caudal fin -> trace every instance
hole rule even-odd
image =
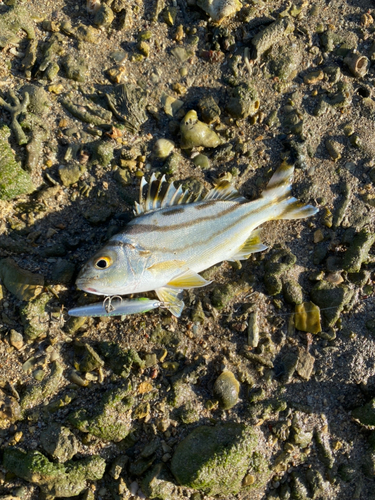
[[[295,197],[291,196],[291,183],[294,171],[294,167],[288,164],[284,161],[273,175],[266,188],[262,193],[262,197],[271,201],[274,208],[272,219],[296,219],[308,217],[317,213],[318,209],[310,205],[306,205],[302,202],[298,201]]]

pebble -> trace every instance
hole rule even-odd
[[[24,343],[23,337],[22,334],[13,329],[10,332],[10,344],[18,350],[19,350],[23,347]]]
[[[213,390],[214,395],[218,400],[221,408],[227,410],[233,407],[238,402],[238,398],[240,387],[239,383],[232,372],[228,370],[226,370],[216,379]]]

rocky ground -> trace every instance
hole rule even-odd
[[[0,494],[2,498],[152,499],[363,499],[374,498],[375,452],[375,372],[374,235],[375,73],[375,12],[369,0],[298,1],[180,0],[138,0],[76,1],[0,0]],[[213,284],[184,293],[186,307],[178,320],[163,309],[124,318],[68,318],[67,309],[98,300],[75,289],[74,281],[84,262],[131,219],[141,177],[164,174],[196,194],[212,188],[219,178],[226,177],[247,199],[257,198],[280,163],[285,160],[296,164],[293,192],[302,201],[319,207],[319,214],[306,220],[268,222],[263,226],[262,240],[269,248],[245,261],[220,264],[202,273]]]

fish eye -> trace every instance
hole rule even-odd
[[[106,256],[102,256],[96,260],[95,264],[94,264],[97,269],[105,269],[109,267],[112,263],[113,262],[111,258]]]

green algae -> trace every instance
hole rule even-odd
[[[22,194],[30,194],[36,189],[29,174],[23,170],[16,160],[8,141],[10,134],[10,129],[5,125],[0,128],[0,200],[11,200]]]
[[[133,401],[130,395],[131,387],[130,383],[120,387],[106,392],[92,417],[86,408],[81,408],[69,415],[68,419],[71,424],[82,432],[89,433],[103,440],[118,442],[124,439],[130,433],[130,421],[128,415],[128,410],[133,406]]]
[[[77,496],[87,488],[87,480],[94,481],[102,478],[105,471],[105,461],[101,457],[93,455],[93,456],[74,461],[69,461],[63,464],[56,464],[49,461],[43,454],[38,451],[32,451],[26,452],[20,449],[9,447],[4,450],[3,465],[7,470],[22,478],[39,486],[43,492],[56,498]]]
[[[265,460],[261,460],[255,454],[257,443],[257,435],[251,428],[241,424],[231,423],[225,423],[214,427],[202,426],[195,429],[177,446],[171,462],[171,470],[179,484],[201,490],[210,495],[226,495],[238,493],[242,487],[242,480],[249,469],[253,469],[254,481],[251,487],[255,488],[263,484],[267,475],[266,471]]]
[[[27,340],[33,340],[47,333],[49,328],[49,315],[45,309],[47,304],[51,298],[49,294],[43,293],[23,306],[20,311],[21,320],[24,326],[24,334]]]
[[[45,380],[35,385],[31,385],[26,389],[25,393],[21,399],[20,405],[22,410],[27,410],[44,402],[50,397],[56,393],[62,378],[63,368],[61,364],[56,361],[53,363],[50,376]]]

